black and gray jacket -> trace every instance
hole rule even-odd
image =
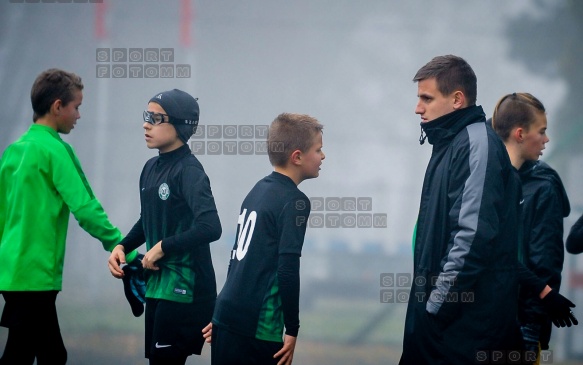
[[[400,364],[422,365],[427,364],[471,364],[493,352],[517,348],[520,336],[516,322],[518,289],[517,274],[519,206],[521,193],[519,180],[510,162],[505,146],[490,126],[485,123],[485,116],[481,106],[470,106],[421,125],[433,149],[423,184],[414,253],[414,281],[410,294],[405,326],[403,352]]]

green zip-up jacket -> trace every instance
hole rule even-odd
[[[70,145],[62,140],[57,132],[51,128],[43,125],[33,124],[28,131],[6,149],[0,161],[0,291],[45,291],[62,289],[62,276],[68,223],[70,211],[84,230],[102,242],[104,248],[109,251],[123,238],[120,231],[111,224],[99,201],[95,198],[82,170],[79,161]]]

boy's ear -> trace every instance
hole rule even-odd
[[[293,151],[290,156],[290,161],[292,165],[301,165],[301,157],[302,153],[299,149],[294,151]]]
[[[60,109],[63,105],[62,104],[62,100],[58,99],[51,104],[50,111],[51,112],[56,115],[59,115],[60,111]]]
[[[511,135],[517,143],[522,143],[524,139],[524,129],[520,127],[519,127],[517,128],[516,128],[511,131]]]

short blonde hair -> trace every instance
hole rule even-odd
[[[270,162],[273,166],[284,167],[287,163],[289,158],[293,151],[298,150],[306,152],[312,147],[315,137],[323,131],[323,125],[315,118],[305,114],[287,113],[282,113],[276,117],[270,126],[267,140],[268,146],[268,154]]]

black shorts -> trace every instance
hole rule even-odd
[[[274,360],[273,356],[283,347],[283,342],[265,341],[250,337],[239,335],[213,324],[212,334],[211,355],[211,365],[276,365],[280,358]]]
[[[149,359],[151,354],[157,357],[176,358],[188,356],[192,354],[200,355],[204,344],[204,339],[202,335],[202,329],[211,322],[215,303],[214,299],[210,301],[195,303],[180,303],[166,300],[146,298],[145,319],[145,357]]]
[[[0,363],[5,364],[33,364],[35,357],[38,364],[65,364],[67,360],[67,352],[64,345],[60,330],[56,308],[56,298],[59,291],[30,291],[16,292],[1,292],[5,300],[5,305],[0,322],[0,326],[9,327],[8,337]]]
[[[5,305],[0,322],[0,326],[11,328],[24,328],[28,330],[32,330],[41,327],[58,327],[58,321],[56,309],[56,298],[59,291],[24,291],[18,292],[10,291],[2,292],[5,300]]]

